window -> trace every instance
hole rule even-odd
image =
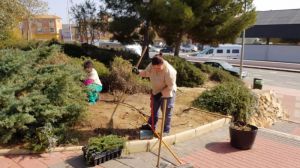
[[[209,49],[206,54],[207,55],[208,54],[212,54],[213,53],[213,49]]]
[[[218,49],[217,52],[218,53],[223,53],[223,50],[222,49]]]
[[[232,53],[239,53],[239,49],[234,49],[233,48]]]
[[[54,28],[50,28],[50,32],[54,32]]]
[[[42,23],[40,22],[36,22],[37,28],[37,32],[43,32]]]
[[[230,53],[230,49],[227,49],[227,53]]]

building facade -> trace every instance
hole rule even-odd
[[[29,20],[24,20],[21,27],[22,37],[26,39],[43,40],[50,40],[52,39],[61,40],[62,34],[61,36],[62,30],[62,21],[60,17],[53,15],[38,15]]]

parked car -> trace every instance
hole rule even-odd
[[[235,59],[239,59],[241,54],[241,45],[227,44],[225,45],[220,45],[217,47],[209,47],[205,49],[197,54],[198,57],[203,57],[220,58]]]
[[[182,45],[180,46],[180,50],[183,52],[194,52],[198,51],[198,47],[194,45],[190,44],[185,44],[187,45]]]
[[[149,52],[154,52],[159,53],[161,49],[161,48],[156,47],[151,45],[149,45]]]
[[[173,52],[173,48],[171,47],[164,47],[164,48],[160,50],[160,52],[165,53],[172,53]]]
[[[131,52],[140,56],[141,56],[142,52],[142,46],[138,44],[128,44],[130,45],[125,45],[125,50],[127,50]]]
[[[219,68],[226,71],[235,76],[239,77],[240,75],[240,69],[238,67],[234,67],[230,64],[228,62],[215,60],[210,60],[212,61],[208,61],[204,62],[204,64],[209,65],[216,68]],[[247,72],[245,71],[242,72],[242,77],[245,78],[247,76]]]

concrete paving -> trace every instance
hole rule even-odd
[[[260,130],[258,132],[254,146],[251,150],[239,150],[232,147],[229,142],[229,135],[228,126],[223,127],[197,138],[178,144],[173,145],[172,148],[184,163],[188,163],[198,168],[224,168],[222,167],[230,168],[230,167],[234,168],[238,167],[243,168],[255,167],[256,168],[266,168],[270,167],[275,168],[300,168],[300,140],[298,140],[272,132]],[[17,167],[22,167],[26,168],[43,167],[57,168],[70,167],[79,168],[86,167],[83,160],[81,151],[75,151],[71,152],[62,152],[48,153],[40,155],[5,156],[0,157],[0,168]],[[156,167],[157,159],[156,151],[151,152],[145,152],[127,155],[125,155],[120,158],[106,162],[95,167],[114,168],[152,168]],[[178,164],[174,158],[164,148],[162,151],[161,167],[173,168]]]

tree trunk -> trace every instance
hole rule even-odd
[[[27,41],[29,41],[31,37],[31,24],[29,16],[27,19]]]
[[[174,56],[179,56],[180,48],[181,40],[177,39],[177,41],[175,43]]]
[[[146,21],[145,30],[144,37],[143,50],[142,50],[143,52],[146,47],[147,47],[146,51],[144,56],[149,58],[149,33],[150,21],[148,20]]]
[[[180,48],[181,43],[183,34],[181,33],[178,35],[178,39],[177,37],[175,44],[174,56],[179,56]]]

